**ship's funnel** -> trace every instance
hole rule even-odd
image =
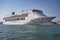
[[[12,15],[15,15],[15,12],[12,12]]]

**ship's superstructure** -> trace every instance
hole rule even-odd
[[[23,14],[16,15],[15,12],[12,12],[12,15],[7,17],[4,17],[3,20],[3,24],[16,24],[14,25],[19,24],[19,25],[31,23],[33,24],[38,23],[36,24],[41,24],[49,22],[53,19],[57,17],[47,17],[46,14],[45,16],[41,10],[34,9],[26,12],[21,13]]]

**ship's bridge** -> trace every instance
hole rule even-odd
[[[41,10],[33,9],[32,11],[34,14],[38,14],[37,15],[46,17],[46,15],[42,13],[44,12]]]

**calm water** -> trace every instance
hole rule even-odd
[[[21,25],[23,26],[17,25],[0,25],[0,40],[60,40],[60,25]]]

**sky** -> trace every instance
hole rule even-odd
[[[57,17],[53,20],[56,21],[60,21],[60,0],[0,0],[0,19],[4,17],[5,15],[9,15],[14,11],[17,15],[17,13],[21,13],[22,10],[24,10],[37,9],[42,10],[45,15],[50,16],[55,16]]]

